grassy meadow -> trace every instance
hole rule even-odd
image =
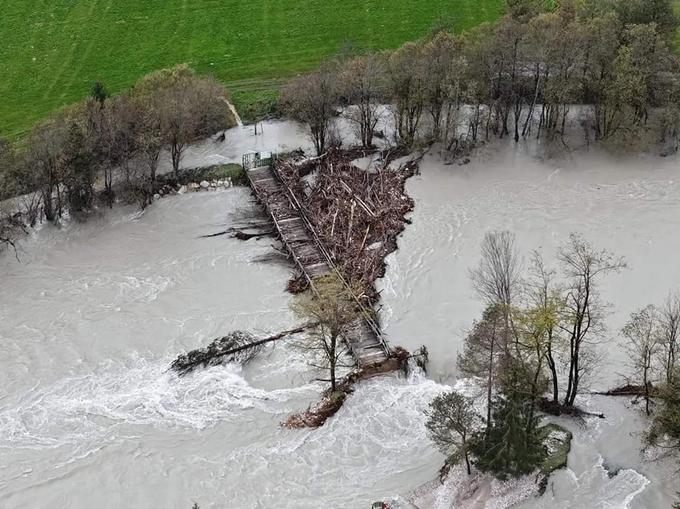
[[[4,0],[0,30],[0,134],[14,138],[19,137],[36,121],[60,106],[77,101],[87,94],[94,80],[103,80],[111,91],[122,90],[146,72],[180,63],[188,63],[199,71],[214,74],[228,86],[237,104],[273,96],[272,92],[292,74],[311,68],[325,56],[335,53],[344,46],[379,49],[396,47],[405,41],[422,36],[440,18],[452,19],[458,31],[498,17],[503,8],[504,0],[99,0]]]

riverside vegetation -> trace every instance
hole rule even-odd
[[[459,35],[442,28],[423,40],[407,43],[395,50],[334,59],[323,64],[318,71],[301,76],[282,91],[280,107],[295,118],[308,123],[318,154],[335,139],[332,120],[339,110],[355,126],[357,137],[365,147],[371,146],[380,117],[388,116],[395,122],[395,142],[413,147],[436,141],[453,154],[466,154],[472,146],[493,137],[520,139],[565,140],[570,119],[574,117],[586,143],[596,141],[619,147],[645,149],[660,144],[665,154],[677,151],[680,122],[680,88],[678,58],[670,47],[678,23],[670,1],[622,0],[564,0],[557,2],[509,0],[507,14],[495,23],[486,23]],[[386,112],[382,104],[391,105]]]
[[[669,1],[546,1],[512,0],[503,18],[459,35],[443,29],[391,51],[332,59],[318,70],[294,79],[282,93],[280,107],[306,125],[318,156],[323,157],[342,143],[334,121],[339,114],[349,120],[362,147],[369,151],[384,133],[376,130],[386,115],[394,121],[394,143],[411,150],[437,142],[452,157],[466,156],[474,146],[495,137],[566,142],[570,121],[575,118],[584,142],[645,149],[660,147],[664,155],[676,152],[680,142],[680,89],[678,59],[669,47],[678,24]],[[447,457],[447,465],[464,459],[468,473],[474,468],[504,478],[553,468],[545,446],[547,430],[541,423],[543,414],[583,416],[577,404],[598,364],[607,308],[598,291],[602,279],[626,269],[626,261],[574,234],[556,254],[556,270],[537,252],[532,254],[528,271],[522,272],[511,232],[490,232],[483,241],[481,262],[470,277],[487,308],[467,336],[457,364],[460,372],[477,382],[485,415],[478,415],[472,401],[454,392],[442,394],[429,407],[426,426],[433,441]],[[90,98],[36,126],[24,145],[0,144],[3,198],[19,197],[21,212],[6,210],[0,240],[12,245],[15,232],[44,219],[54,222],[65,214],[87,214],[98,196],[111,207],[117,194],[145,207],[153,200],[159,155],[164,148],[171,154],[174,180],[179,178],[181,158],[188,144],[234,123],[226,107],[226,92],[213,78],[201,77],[184,66],[146,76],[128,92],[111,97],[101,83],[94,86]],[[650,446],[680,449],[678,382],[678,299],[671,296],[662,308],[647,306],[635,312],[621,332],[628,342],[631,365],[627,389],[611,391],[643,398],[646,414],[652,417],[646,440]],[[313,331],[305,347],[321,350],[329,376],[332,402],[345,398],[335,396],[339,336],[355,311],[331,281],[326,297],[301,295],[292,307],[300,318],[310,319]],[[353,206],[346,239],[335,248],[349,256],[361,237],[360,253],[366,249],[371,229],[352,231]],[[392,228],[380,241],[386,248],[357,280],[371,283],[381,271],[384,256],[393,247]],[[318,219],[333,240],[336,219],[328,213],[328,197],[311,196],[309,204],[322,203]],[[246,333],[223,337],[228,351],[258,340]],[[402,209],[394,211],[399,228],[412,204],[405,196]],[[405,177],[397,176],[395,186],[401,199]],[[346,219],[348,210],[336,203],[336,215]],[[349,178],[358,179],[353,168],[342,168]],[[304,175],[290,173],[298,185]],[[331,196],[330,203],[342,201],[342,196]]]
[[[172,161],[173,178],[178,181],[181,159],[189,144],[235,124],[235,120],[228,107],[226,90],[212,78],[198,75],[186,66],[151,73],[142,78],[129,91],[111,97],[100,82],[95,83],[89,97],[79,103],[59,111],[35,126],[25,141],[19,145],[0,140],[0,199],[5,200],[2,206],[0,244],[12,244],[16,233],[43,220],[57,221],[66,213],[85,217],[98,202],[111,207],[116,199],[137,203],[143,208],[151,202],[159,187],[157,169],[162,150],[168,150]],[[228,177],[243,178],[233,168],[214,169],[213,173]],[[170,181],[164,177],[162,186]]]
[[[483,239],[481,264],[470,273],[475,287],[487,306],[480,320],[474,324],[458,357],[458,367],[461,373],[475,382],[478,392],[474,398],[485,411],[485,415],[478,414],[472,399],[455,392],[444,393],[433,400],[427,412],[427,428],[429,436],[447,458],[443,473],[460,460],[464,460],[469,475],[473,467],[502,479],[526,475],[538,470],[546,477],[553,470],[566,466],[567,443],[549,454],[546,442],[554,431],[567,437],[566,429],[540,426],[543,414],[592,415],[577,408],[577,396],[584,392],[594,377],[607,345],[604,320],[608,306],[600,297],[599,287],[603,278],[627,268],[625,261],[606,251],[597,249],[576,234],[557,253],[558,268],[552,269],[540,252],[535,251],[525,275],[521,270],[520,256],[515,248],[514,237],[510,232],[491,232]],[[645,439],[647,446],[680,450],[680,419],[678,345],[680,298],[673,293],[660,308],[651,305],[633,313],[622,332],[627,341],[630,363],[628,386],[607,393],[611,395],[632,395],[643,398],[647,415],[653,414]]]

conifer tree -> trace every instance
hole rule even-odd
[[[509,476],[517,477],[528,474],[535,470],[545,458],[546,452],[539,433],[540,418],[532,411],[532,397],[521,389],[525,386],[523,369],[517,363],[508,366],[501,393],[493,402],[491,426],[485,434],[479,434],[475,437],[471,448],[473,455],[477,458],[476,465],[480,470],[490,472],[500,479],[505,479]]]

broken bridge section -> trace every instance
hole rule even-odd
[[[297,266],[303,273],[313,289],[315,278],[334,272],[347,284],[337,270],[328,252],[320,240],[293,192],[285,185],[276,172],[274,154],[250,152],[243,156],[243,166],[255,195],[271,217],[281,240]],[[364,306],[355,295],[354,298],[361,310],[363,316],[352,326],[344,339],[359,367],[366,367],[385,362],[391,355],[390,349],[379,327],[373,317],[373,311]]]

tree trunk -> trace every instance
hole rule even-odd
[[[330,339],[330,353],[329,357],[331,389],[332,393],[336,391],[336,363],[337,359],[336,355],[337,339],[337,335],[333,334]]]
[[[553,356],[551,343],[549,343],[548,346],[547,355],[548,365],[551,373],[553,396],[553,403],[558,404],[559,393],[557,372],[556,369],[556,363]],[[551,337],[550,342],[553,341]]]
[[[465,461],[468,475],[471,475],[471,466],[469,458],[468,449],[467,451],[466,436],[464,432],[462,435],[462,446],[463,448]]]
[[[171,154],[173,169],[173,174],[175,179],[178,179],[179,167],[184,149],[184,145],[176,141],[171,144]]]
[[[487,438],[490,430],[491,422],[491,412],[492,404],[491,406],[492,392],[494,363],[495,331],[495,324],[494,329],[490,346],[489,363],[488,368],[487,391],[487,418],[485,434]]]
[[[645,360],[645,365],[643,373],[644,392],[645,400],[645,407],[646,415],[649,416],[650,414],[650,384],[648,378],[649,363],[647,357]]]

